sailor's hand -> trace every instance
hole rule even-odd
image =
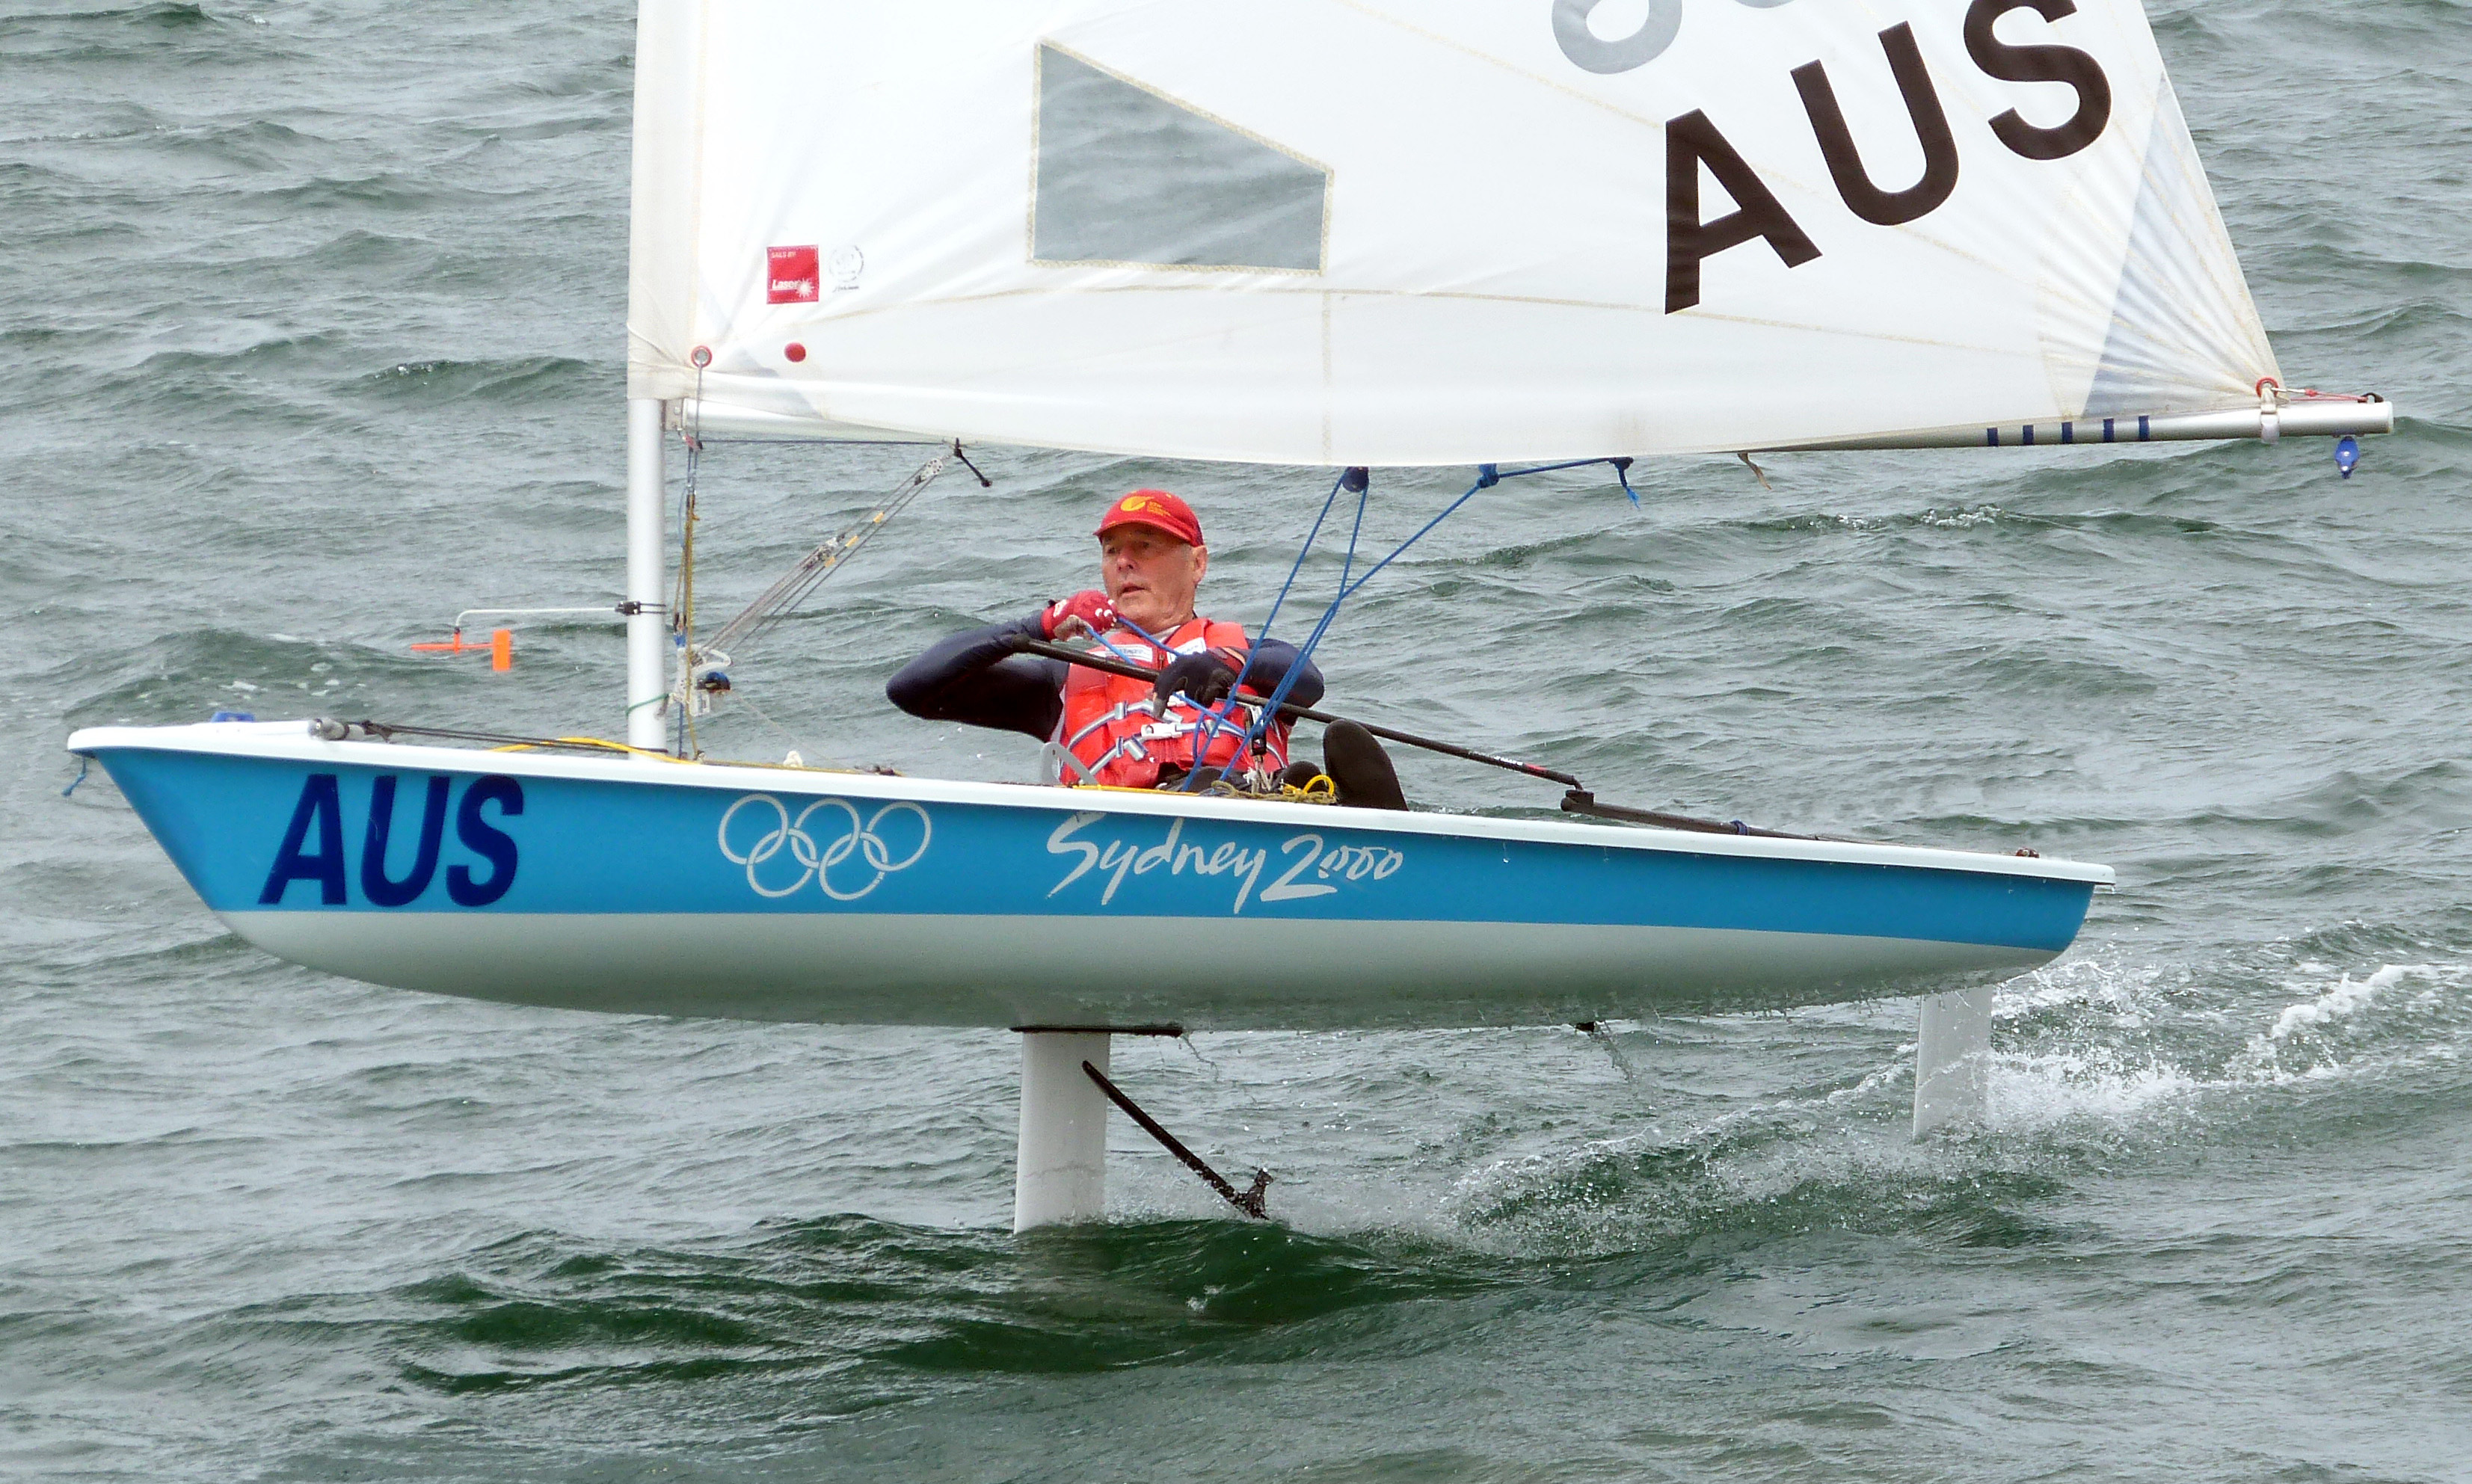
[[[1094,589],[1082,592],[1054,603],[1044,610],[1040,619],[1042,637],[1051,640],[1068,640],[1087,635],[1101,634],[1115,626],[1116,615],[1112,602],[1104,591]]]
[[[1222,646],[1210,651],[1220,657],[1231,672],[1231,678],[1241,676],[1247,677],[1241,691],[1247,695],[1267,695],[1272,687],[1265,683],[1259,670],[1247,676],[1248,654],[1245,650]]]
[[[1243,662],[1242,656],[1223,648],[1178,656],[1162,671],[1154,685],[1154,696],[1161,704],[1179,691],[1198,706],[1209,706],[1226,696],[1233,688]]]

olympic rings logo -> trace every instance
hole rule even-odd
[[[811,801],[794,816],[782,801],[768,794],[749,794],[737,799],[722,816],[718,832],[719,850],[729,862],[746,866],[749,888],[767,898],[788,897],[814,881],[830,899],[847,902],[867,897],[890,875],[915,863],[925,854],[933,835],[929,815],[919,804],[904,800],[885,804],[864,819],[851,802],[835,796]],[[879,830],[891,816],[905,813],[915,817],[919,834],[916,844],[897,859]],[[800,869],[796,879],[785,885],[767,885],[762,868],[786,850]],[[755,824],[763,830],[744,850],[732,846],[732,826],[741,812],[756,806]],[[832,830],[828,843],[820,844],[807,824],[821,811]],[[836,884],[836,869],[858,857],[859,865],[837,873],[844,884],[869,871],[854,890]],[[770,809],[776,817],[768,827],[761,820],[761,810]]]

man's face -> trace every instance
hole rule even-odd
[[[1137,524],[1113,528],[1101,536],[1103,585],[1121,616],[1155,635],[1194,616],[1196,592],[1209,562],[1206,548],[1189,545],[1156,529]]]

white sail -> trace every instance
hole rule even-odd
[[[638,42],[630,394],[683,402],[716,426],[793,436],[915,436],[1291,464],[1426,464],[1913,440],[1931,431],[2241,412],[2278,370],[2137,0],[645,0]]]

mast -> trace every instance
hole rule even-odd
[[[627,738],[631,746],[654,750],[664,749],[663,705],[668,690],[665,657],[667,631],[664,581],[665,477],[663,436],[665,403],[654,398],[630,398],[628,404],[627,596],[628,629]]]

